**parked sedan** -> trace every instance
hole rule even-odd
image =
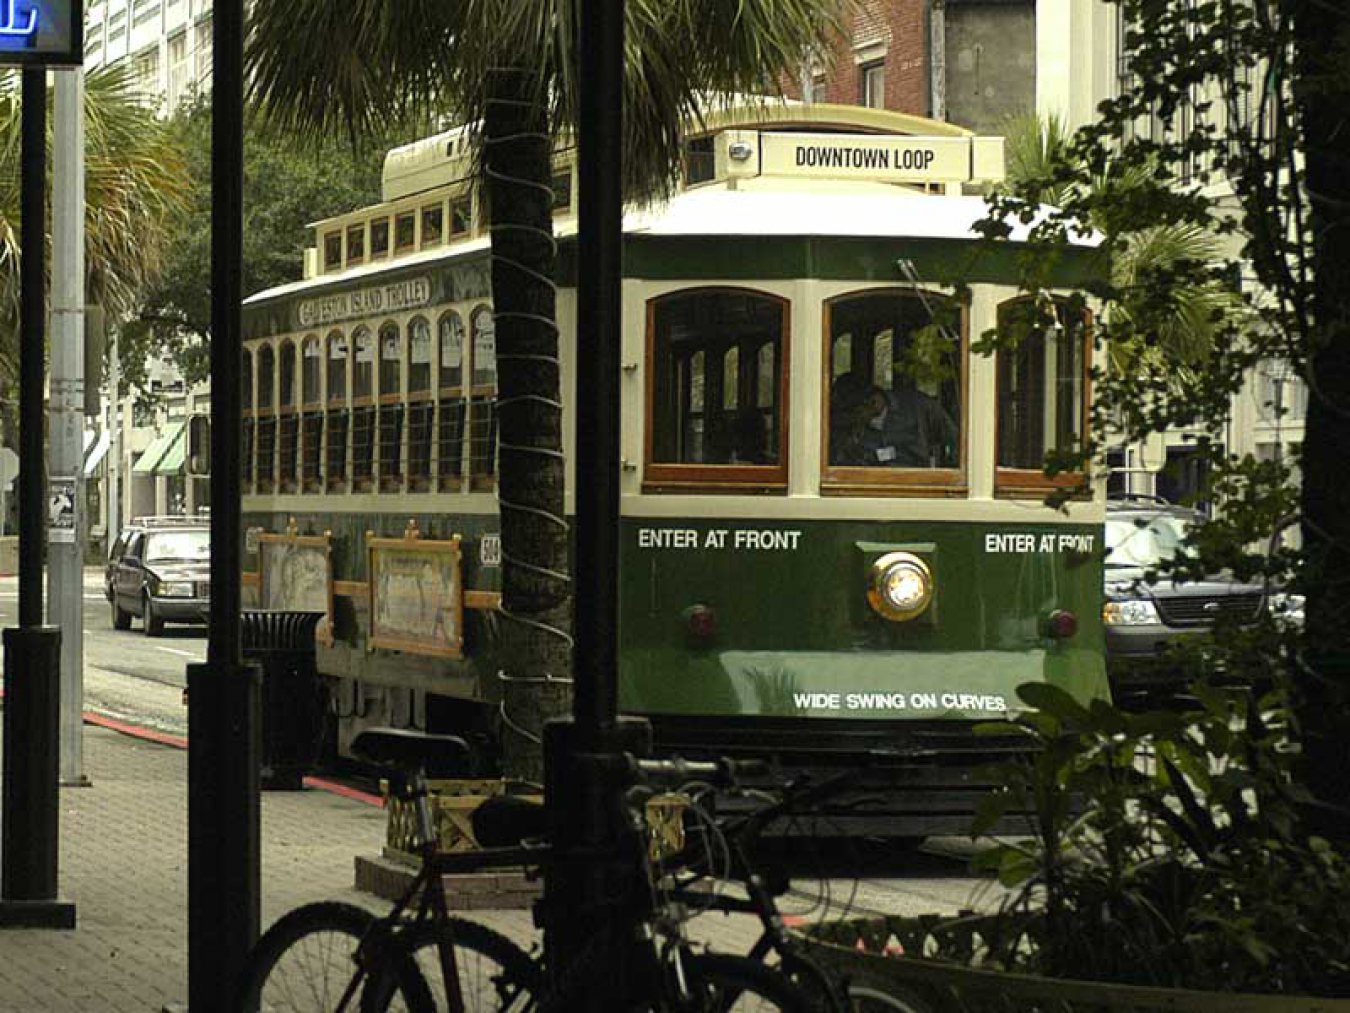
[[[133,617],[141,617],[147,636],[160,636],[166,622],[205,623],[208,617],[210,601],[210,527],[200,524],[149,522],[131,524],[113,546],[106,573],[106,592],[111,605],[112,623],[117,630],[129,629]]]
[[[1218,573],[1197,581],[1178,581],[1164,575],[1150,581],[1146,575],[1174,559],[1185,543],[1189,527],[1202,517],[1194,510],[1156,502],[1132,500],[1108,503],[1105,531],[1106,546],[1104,619],[1108,670],[1116,700],[1127,703],[1180,690],[1183,676],[1165,655],[1169,647],[1207,637],[1222,616],[1243,624],[1255,622],[1270,607],[1264,585],[1240,582]]]

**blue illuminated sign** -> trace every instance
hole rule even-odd
[[[83,62],[83,21],[82,0],[0,0],[0,66],[17,64],[62,65],[77,65]]]
[[[19,0],[4,0],[0,5],[0,45],[13,45],[20,42],[25,46],[31,44],[37,34],[38,10],[24,4]]]

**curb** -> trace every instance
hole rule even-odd
[[[109,729],[127,736],[169,747],[184,750],[188,749],[188,738],[128,722],[91,711],[83,712],[83,721],[88,724]],[[303,787],[322,791],[378,808],[384,808],[384,798],[344,784],[316,776],[304,776],[302,780]],[[4,689],[0,687],[0,702],[4,699]]]

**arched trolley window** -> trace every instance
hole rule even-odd
[[[296,412],[297,394],[297,347],[295,341],[287,339],[280,347],[278,412],[279,416],[279,466],[278,471],[280,487],[284,491],[294,491],[298,484],[298,468],[299,420]]]
[[[964,313],[957,303],[939,294],[913,289],[875,289],[836,297],[825,304],[825,330],[823,402],[822,492],[848,494],[958,495],[966,491],[965,448],[967,365]]]
[[[1086,477],[1080,463],[1068,466],[1070,455],[1083,450],[1087,423],[1090,352],[1089,314],[1071,299],[1037,300],[1028,297],[1007,301],[998,308],[999,347],[996,353],[997,392],[996,491],[1003,496],[1040,495],[1054,488],[1085,486]],[[1061,457],[1056,475],[1046,475],[1047,462]]]
[[[379,373],[378,444],[380,485],[382,489],[390,490],[399,488],[402,483],[402,454],[404,407],[402,401],[402,373],[405,357],[401,330],[394,322],[386,322],[379,330]]]
[[[301,354],[301,402],[302,410],[301,447],[301,474],[302,488],[306,491],[319,491],[320,486],[323,425],[322,382],[323,362],[322,351],[319,339],[316,335],[308,335],[303,340]]]
[[[271,492],[274,484],[274,469],[276,433],[275,397],[274,393],[276,376],[275,353],[271,344],[263,343],[260,348],[257,357],[257,428],[255,477],[258,491]]]
[[[254,447],[256,427],[253,369],[254,356],[250,350],[245,349],[242,353],[241,371],[242,377],[242,442],[240,458],[241,464],[241,482],[245,490],[250,490],[253,484],[255,463],[254,456]]]
[[[359,326],[352,335],[352,365],[351,456],[353,483],[357,489],[368,490],[372,484],[375,449],[374,365],[375,361],[375,338],[367,327]]]
[[[348,440],[350,428],[350,418],[348,406],[348,385],[350,354],[348,339],[342,332],[336,330],[329,333],[324,342],[327,410],[325,416],[326,439],[324,483],[329,491],[343,491],[348,479]]]
[[[644,489],[694,488],[712,491],[781,490],[787,487],[788,411],[789,303],[780,297],[743,289],[705,288],[674,292],[648,302],[648,387]]]

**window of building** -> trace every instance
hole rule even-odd
[[[167,40],[168,84],[168,92],[167,97],[169,109],[173,110],[190,94],[192,81],[188,58],[187,31],[180,31]]]
[[[883,289],[850,294],[828,301],[825,306],[826,369],[823,489],[836,492],[887,491],[948,493],[964,488],[963,445],[965,372],[964,325],[959,306],[941,295],[906,289]]]
[[[859,100],[861,105],[871,108],[885,108],[885,60],[877,60],[859,65],[860,96]]]
[[[421,244],[423,248],[439,245],[443,237],[443,218],[444,212],[443,205],[437,204],[423,207],[421,211]]]
[[[195,67],[194,74],[196,82],[200,85],[206,84],[211,76],[212,66],[212,19],[208,16],[196,24],[194,31],[195,39]]]
[[[1078,485],[1084,481],[1081,468],[1046,476],[1047,458],[1083,450],[1087,423],[1088,333],[1086,312],[1063,301],[1046,302],[1025,298],[1003,303],[998,310],[998,330],[1005,345],[996,352],[997,394],[997,488],[1008,493],[1023,490],[1039,494],[1051,486]]]
[[[811,79],[808,100],[813,103],[822,103],[828,101],[828,83],[825,74],[814,74]]]
[[[147,96],[156,96],[160,93],[159,74],[159,53],[158,48],[154,47],[136,56],[133,65],[133,69],[137,90]]]
[[[746,290],[712,288],[680,291],[648,303],[648,355],[652,378],[648,411],[648,448],[644,481],[650,487],[785,487],[787,478],[788,303],[779,297]]]

